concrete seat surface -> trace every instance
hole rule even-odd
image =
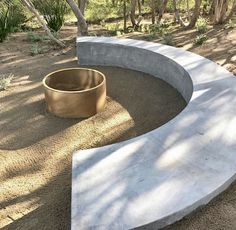
[[[173,119],[159,128],[138,137],[112,145],[92,149],[76,151],[73,155],[72,178],[71,229],[129,229],[146,227],[145,229],[158,229],[179,220],[197,208],[208,203],[212,199],[224,190],[235,180],[236,172],[236,78],[223,68],[207,59],[192,53],[179,49],[155,43],[126,39],[121,39],[98,37],[82,37],[77,39],[77,53],[79,57],[79,63],[83,65],[102,65],[115,66],[132,69],[144,72],[163,79],[179,91],[188,103],[185,109]]]

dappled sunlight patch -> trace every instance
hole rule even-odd
[[[164,180],[159,184],[155,187],[154,187],[147,189],[146,186],[143,186],[143,191],[140,195],[140,197],[138,193],[133,199],[133,202],[130,202],[125,212],[125,213],[127,219],[132,218],[136,218],[140,217],[144,218],[151,219],[154,217],[150,216],[150,209],[153,209],[154,204],[158,205],[164,202],[166,206],[170,213],[171,213],[173,206],[171,205],[175,200],[178,202],[177,196],[180,196],[180,191],[182,190],[183,186],[184,185],[182,181],[171,178],[170,174],[170,178],[164,178],[169,180]],[[164,209],[162,214],[160,209],[159,212],[155,214],[159,216],[161,216],[160,217],[166,213],[166,209],[165,211]],[[176,203],[176,205],[181,205],[180,203]],[[139,207],[138,209],[136,208]]]
[[[196,90],[193,94],[191,99],[194,100],[195,100],[202,96],[209,91],[211,90],[209,89],[198,89],[200,90]]]
[[[70,58],[63,59],[54,63],[54,65],[64,64],[68,62],[75,61],[78,59],[74,57],[70,57]]]
[[[161,228],[182,218],[199,207],[206,204],[229,186],[235,178],[235,147],[234,141],[235,132],[227,127],[232,125],[235,129],[236,122],[234,122],[235,112],[234,79],[230,73],[218,65],[202,57],[182,50],[143,41],[134,41],[130,39],[119,40],[112,38],[86,38],[77,38],[77,50],[80,57],[80,63],[85,65],[91,62],[95,64],[101,62],[106,65],[130,66],[146,73],[150,73],[169,82],[181,92],[188,104],[180,113],[158,128],[141,136],[128,141],[93,149],[77,151],[73,154],[72,179],[72,228],[98,227],[111,228],[121,226],[130,229],[138,227]],[[115,188],[125,184],[125,188],[114,198],[111,191]],[[109,59],[99,60],[100,56],[105,56],[109,55]],[[97,187],[101,187],[100,194],[95,193]],[[168,64],[168,68],[162,69],[164,64]],[[113,51],[117,56],[110,55]],[[219,54],[218,52],[218,58],[224,58]],[[110,212],[110,206],[115,209]],[[90,202],[86,202],[89,195]],[[100,208],[94,210],[95,205]],[[145,61],[147,65],[141,65]],[[192,81],[184,81],[188,78]],[[128,55],[132,51],[132,56]]]
[[[16,218],[14,222],[8,224],[18,225],[18,220],[21,226],[34,225],[35,217],[39,223],[44,223],[49,217],[44,215],[46,208],[51,216],[62,219],[67,224],[68,220],[70,199],[71,159],[73,150],[97,147],[133,138],[159,126],[177,114],[186,104],[182,97],[171,87],[150,76],[144,81],[147,77],[143,73],[111,67],[102,67],[107,76],[108,90],[108,95],[106,107],[101,113],[87,119],[67,119],[59,118],[46,111],[41,80],[46,73],[59,68],[77,65],[72,52],[67,52],[63,58],[47,56],[39,58],[35,57],[27,63],[26,68],[21,68],[22,62],[17,63],[13,71],[18,73],[11,90],[1,95],[4,107],[0,116],[1,130],[0,156],[3,161],[1,177],[2,181],[1,199],[11,201],[4,206],[9,207],[3,211],[4,219],[7,214],[5,210],[11,210],[14,216],[17,212],[25,212],[25,214]],[[123,164],[122,168],[113,168],[108,176],[120,170],[131,167],[133,159],[142,158],[134,153],[126,156],[125,152],[142,148],[143,142],[139,140],[136,147],[130,146],[120,150],[114,151],[114,156],[108,157],[108,161],[102,160],[92,167],[99,169],[103,163],[107,166],[109,161],[121,161],[125,159],[127,164]],[[117,216],[123,208],[123,201],[119,201],[119,195],[124,192],[126,181],[123,187],[108,185],[99,190],[98,196],[113,186],[114,190],[114,200],[117,196],[116,208],[106,207]],[[28,201],[37,200],[28,213],[27,207],[22,205],[26,199]],[[150,108],[145,106],[153,100],[154,106]],[[58,214],[58,208],[64,211]],[[95,154],[91,158],[100,157]],[[147,97],[142,96],[146,91]],[[68,218],[63,219],[63,214]],[[159,99],[160,94],[163,99]]]
[[[185,159],[183,158],[187,156],[186,155],[191,148],[187,143],[181,143],[183,144],[178,144],[178,146],[172,151],[167,151],[169,150],[164,151],[163,155],[158,159],[156,163],[156,167],[159,169],[163,169],[167,167],[171,167],[176,168],[176,166],[181,165],[180,163],[182,159]]]
[[[8,213],[6,217],[4,217],[1,221],[1,228],[6,227],[7,227],[7,225],[16,221],[22,218],[28,214],[39,208],[42,204],[40,204],[39,199],[40,198],[36,198],[28,200],[22,200],[21,202],[19,197],[19,202],[17,202],[5,207],[5,211]],[[19,205],[23,211],[21,212],[17,211],[19,210]],[[1,215],[1,210],[0,212],[0,217]],[[16,199],[17,201],[17,198]]]

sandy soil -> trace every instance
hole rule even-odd
[[[62,52],[52,50],[46,54],[33,57],[29,56],[28,44],[24,40],[25,35],[21,34],[11,38],[7,43],[1,44],[0,50],[1,56],[1,73],[12,72],[16,76],[11,87],[7,91],[0,92],[1,108],[0,120],[1,124],[0,137],[0,155],[1,169],[0,178],[1,182],[0,189],[0,200],[1,204],[0,219],[0,228],[7,229],[70,229],[70,204],[71,182],[71,158],[73,150],[100,146],[128,139],[147,132],[165,123],[181,111],[185,106],[185,102],[178,92],[166,83],[158,79],[139,72],[111,67],[96,67],[101,71],[105,73],[107,78],[108,98],[104,111],[88,119],[64,119],[56,117],[46,111],[41,80],[45,74],[58,68],[71,67],[77,66],[74,47],[72,46]],[[15,40],[20,41],[14,45]]]
[[[31,44],[25,41],[27,33],[18,33],[11,36],[10,40],[0,45],[0,73],[14,73],[16,77],[11,86],[7,91],[0,92],[0,107],[1,111],[0,118],[0,163],[0,228],[5,229],[70,229],[70,200],[71,178],[71,153],[74,149],[94,147],[123,140],[140,134],[157,127],[179,112],[183,108],[184,103],[180,96],[166,84],[151,77],[147,78],[141,73],[115,68],[102,68],[108,78],[108,101],[105,110],[100,114],[92,118],[84,120],[74,119],[70,120],[57,118],[45,111],[41,81],[44,75],[49,72],[60,68],[76,66],[74,44],[72,39],[75,34],[75,27],[65,27],[62,32],[62,36],[69,46],[63,50],[57,50],[51,45],[49,50],[46,54],[30,57]],[[205,207],[166,229],[171,230],[179,229],[200,230],[208,229],[217,230],[236,230],[236,182],[230,188]],[[236,29],[230,30],[220,28],[210,30],[211,39],[203,46],[193,46],[194,31],[186,31],[176,30],[174,36],[176,45],[202,55],[222,65],[234,73],[236,68]],[[133,33],[132,37],[137,38],[139,35]],[[166,96],[160,97],[164,92]],[[154,106],[150,107],[150,101]]]

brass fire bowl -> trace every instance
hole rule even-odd
[[[60,117],[69,118],[84,118],[92,116],[101,111],[104,107],[106,100],[106,82],[105,75],[100,72],[96,70],[84,68],[69,68],[56,71],[49,74],[43,79],[43,83],[46,103],[48,111]]]

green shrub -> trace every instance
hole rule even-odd
[[[107,30],[108,30],[107,34],[110,36],[121,36],[119,35],[123,34],[123,24],[118,22],[116,23],[106,23],[108,24],[103,23],[103,20],[101,23],[103,27]]]
[[[36,43],[32,45],[31,48],[31,55],[34,56],[40,54],[42,54],[48,51],[48,46],[41,46],[37,43]]]
[[[168,33],[164,35],[162,39],[164,44],[171,46],[175,46],[175,42],[173,40],[173,36],[170,34]]]
[[[195,44],[200,45],[201,45],[206,42],[207,38],[208,37],[204,34],[199,34],[201,35],[197,35],[195,39]]]
[[[29,32],[27,35],[27,39],[25,39],[29,42],[39,42],[43,40],[43,37],[38,34],[33,32]]]
[[[93,21],[93,22],[105,20],[109,18],[116,18],[121,16],[122,18],[123,14],[123,5],[122,1],[115,1],[115,4],[112,3],[112,1],[104,0],[89,0],[89,4],[87,4],[85,11],[86,19],[89,21]],[[129,4],[127,4],[127,12],[129,12]]]
[[[127,27],[125,32],[130,33],[134,32],[134,30],[133,26],[129,26]]]
[[[234,22],[230,19],[229,21],[225,26],[226,29],[233,29],[235,26]]]
[[[139,39],[147,41],[152,41],[157,37],[155,35],[151,34],[145,34],[147,35],[140,36]]]
[[[167,32],[168,34],[168,29],[169,25],[167,23],[157,22],[159,23],[149,25],[148,33],[155,35],[164,36]]]
[[[197,31],[200,33],[205,33],[207,30],[207,20],[204,18],[200,17],[200,19],[199,17],[196,23],[196,27],[195,25]]]
[[[7,26],[8,10],[3,9],[5,10],[1,12],[0,13],[0,42],[3,42],[6,38],[8,34],[10,31],[9,32],[9,27],[7,27]],[[1,11],[3,8],[4,7],[1,7]]]
[[[140,31],[144,33],[148,33],[149,31],[149,25],[147,24],[141,24],[140,27]]]
[[[48,26],[51,30],[56,32],[60,30],[63,25],[65,21],[65,16],[69,11],[68,5],[67,5],[66,1],[62,0],[53,0],[55,1],[47,0],[34,0],[35,5],[36,7],[43,16],[46,21]]]
[[[113,31],[117,31],[121,30],[122,26],[122,24],[118,23],[107,23],[109,24],[105,24],[105,28],[108,30]]]
[[[25,16],[23,12],[22,6],[20,4],[17,0],[7,1],[9,0],[1,0],[0,5],[0,42],[3,42],[6,38],[9,33],[16,31],[25,20]]]
[[[5,90],[6,90],[9,85],[10,85],[11,81],[14,77],[14,75],[12,74],[0,74],[0,91]]]

